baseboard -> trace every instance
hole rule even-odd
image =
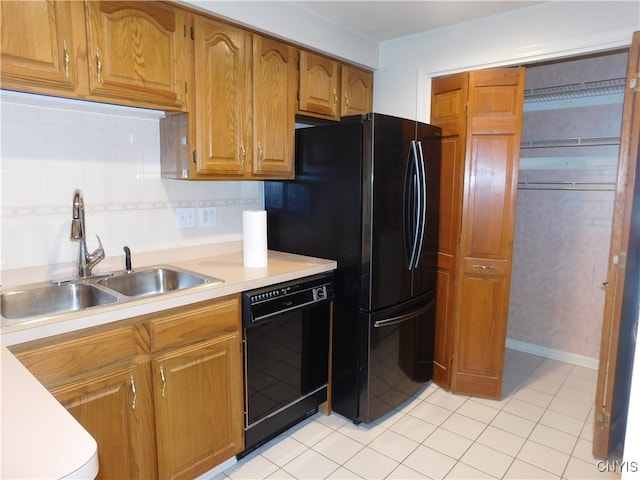
[[[596,370],[599,368],[599,359],[566,352],[550,348],[513,339],[507,338],[506,343],[506,347],[511,349],[528,353],[584,367]]]
[[[236,464],[238,459],[234,456],[211,470],[203,474],[194,480],[211,480],[215,478],[227,469]]]

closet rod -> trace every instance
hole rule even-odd
[[[613,182],[582,182],[578,181],[574,182],[530,182],[527,181],[518,183],[518,189],[529,190],[561,190],[584,191],[615,191],[617,185]]]

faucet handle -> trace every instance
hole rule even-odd
[[[99,244],[97,249],[92,253],[88,256],[91,258],[97,261],[101,260],[105,258],[105,252],[99,236],[97,234],[96,236]]]

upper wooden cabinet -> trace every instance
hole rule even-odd
[[[253,134],[254,149],[252,173],[256,175],[276,175],[282,178],[294,178],[295,119],[297,82],[295,65],[297,50],[292,46],[273,40],[254,35],[253,42]]]
[[[299,74],[298,113],[305,116],[310,116],[334,120],[338,120],[343,116],[369,113],[373,111],[373,73],[348,65],[341,64],[337,61],[327,57],[301,50],[299,54]]]
[[[244,30],[203,16],[194,16],[194,57],[193,86],[189,101],[190,119],[169,117],[161,121],[162,142],[161,151],[163,176],[170,178],[197,179],[224,179],[243,178],[266,179],[290,179],[294,177],[294,147],[296,90],[297,86],[295,65],[296,49],[284,43],[248,33]]]
[[[22,91],[70,96],[76,94],[80,79],[86,65],[86,51],[84,35],[84,10],[82,2],[45,0],[32,1],[2,1],[0,5],[1,25],[0,79],[2,88]]]
[[[253,152],[251,139],[250,98],[251,35],[245,31],[201,16],[196,16],[194,23],[194,92],[189,111],[193,117],[195,138],[194,139],[195,175],[244,175],[246,164]]]
[[[340,119],[340,94],[339,63],[335,60],[326,57],[301,50],[299,56],[299,113],[306,115],[313,114],[332,119]]]
[[[341,68],[341,115],[344,116],[369,113],[373,111],[373,73],[352,67],[344,64]]]
[[[3,1],[0,7],[2,19],[2,88],[166,110],[185,110],[185,90],[184,71],[189,57],[185,53],[186,32],[185,13],[181,10],[158,2],[58,1]]]
[[[185,83],[183,77],[184,46],[186,33],[185,14],[182,10],[157,2],[127,1],[88,1],[86,5],[87,41],[90,95],[109,98],[134,99],[168,109],[183,109]]]

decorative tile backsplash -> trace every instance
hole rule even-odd
[[[88,249],[93,250],[97,245],[96,234],[101,237],[107,256],[121,255],[123,246],[128,245],[133,253],[238,240],[242,238],[242,210],[263,208],[262,181],[220,181],[190,182],[160,178],[159,121],[161,112],[1,91],[0,99],[1,117],[0,137],[1,181],[0,221],[2,228],[0,238],[1,270],[69,262],[76,259],[78,244],[69,240],[73,191],[78,188],[82,190],[85,205]],[[217,226],[176,229],[176,207],[217,207]]]

